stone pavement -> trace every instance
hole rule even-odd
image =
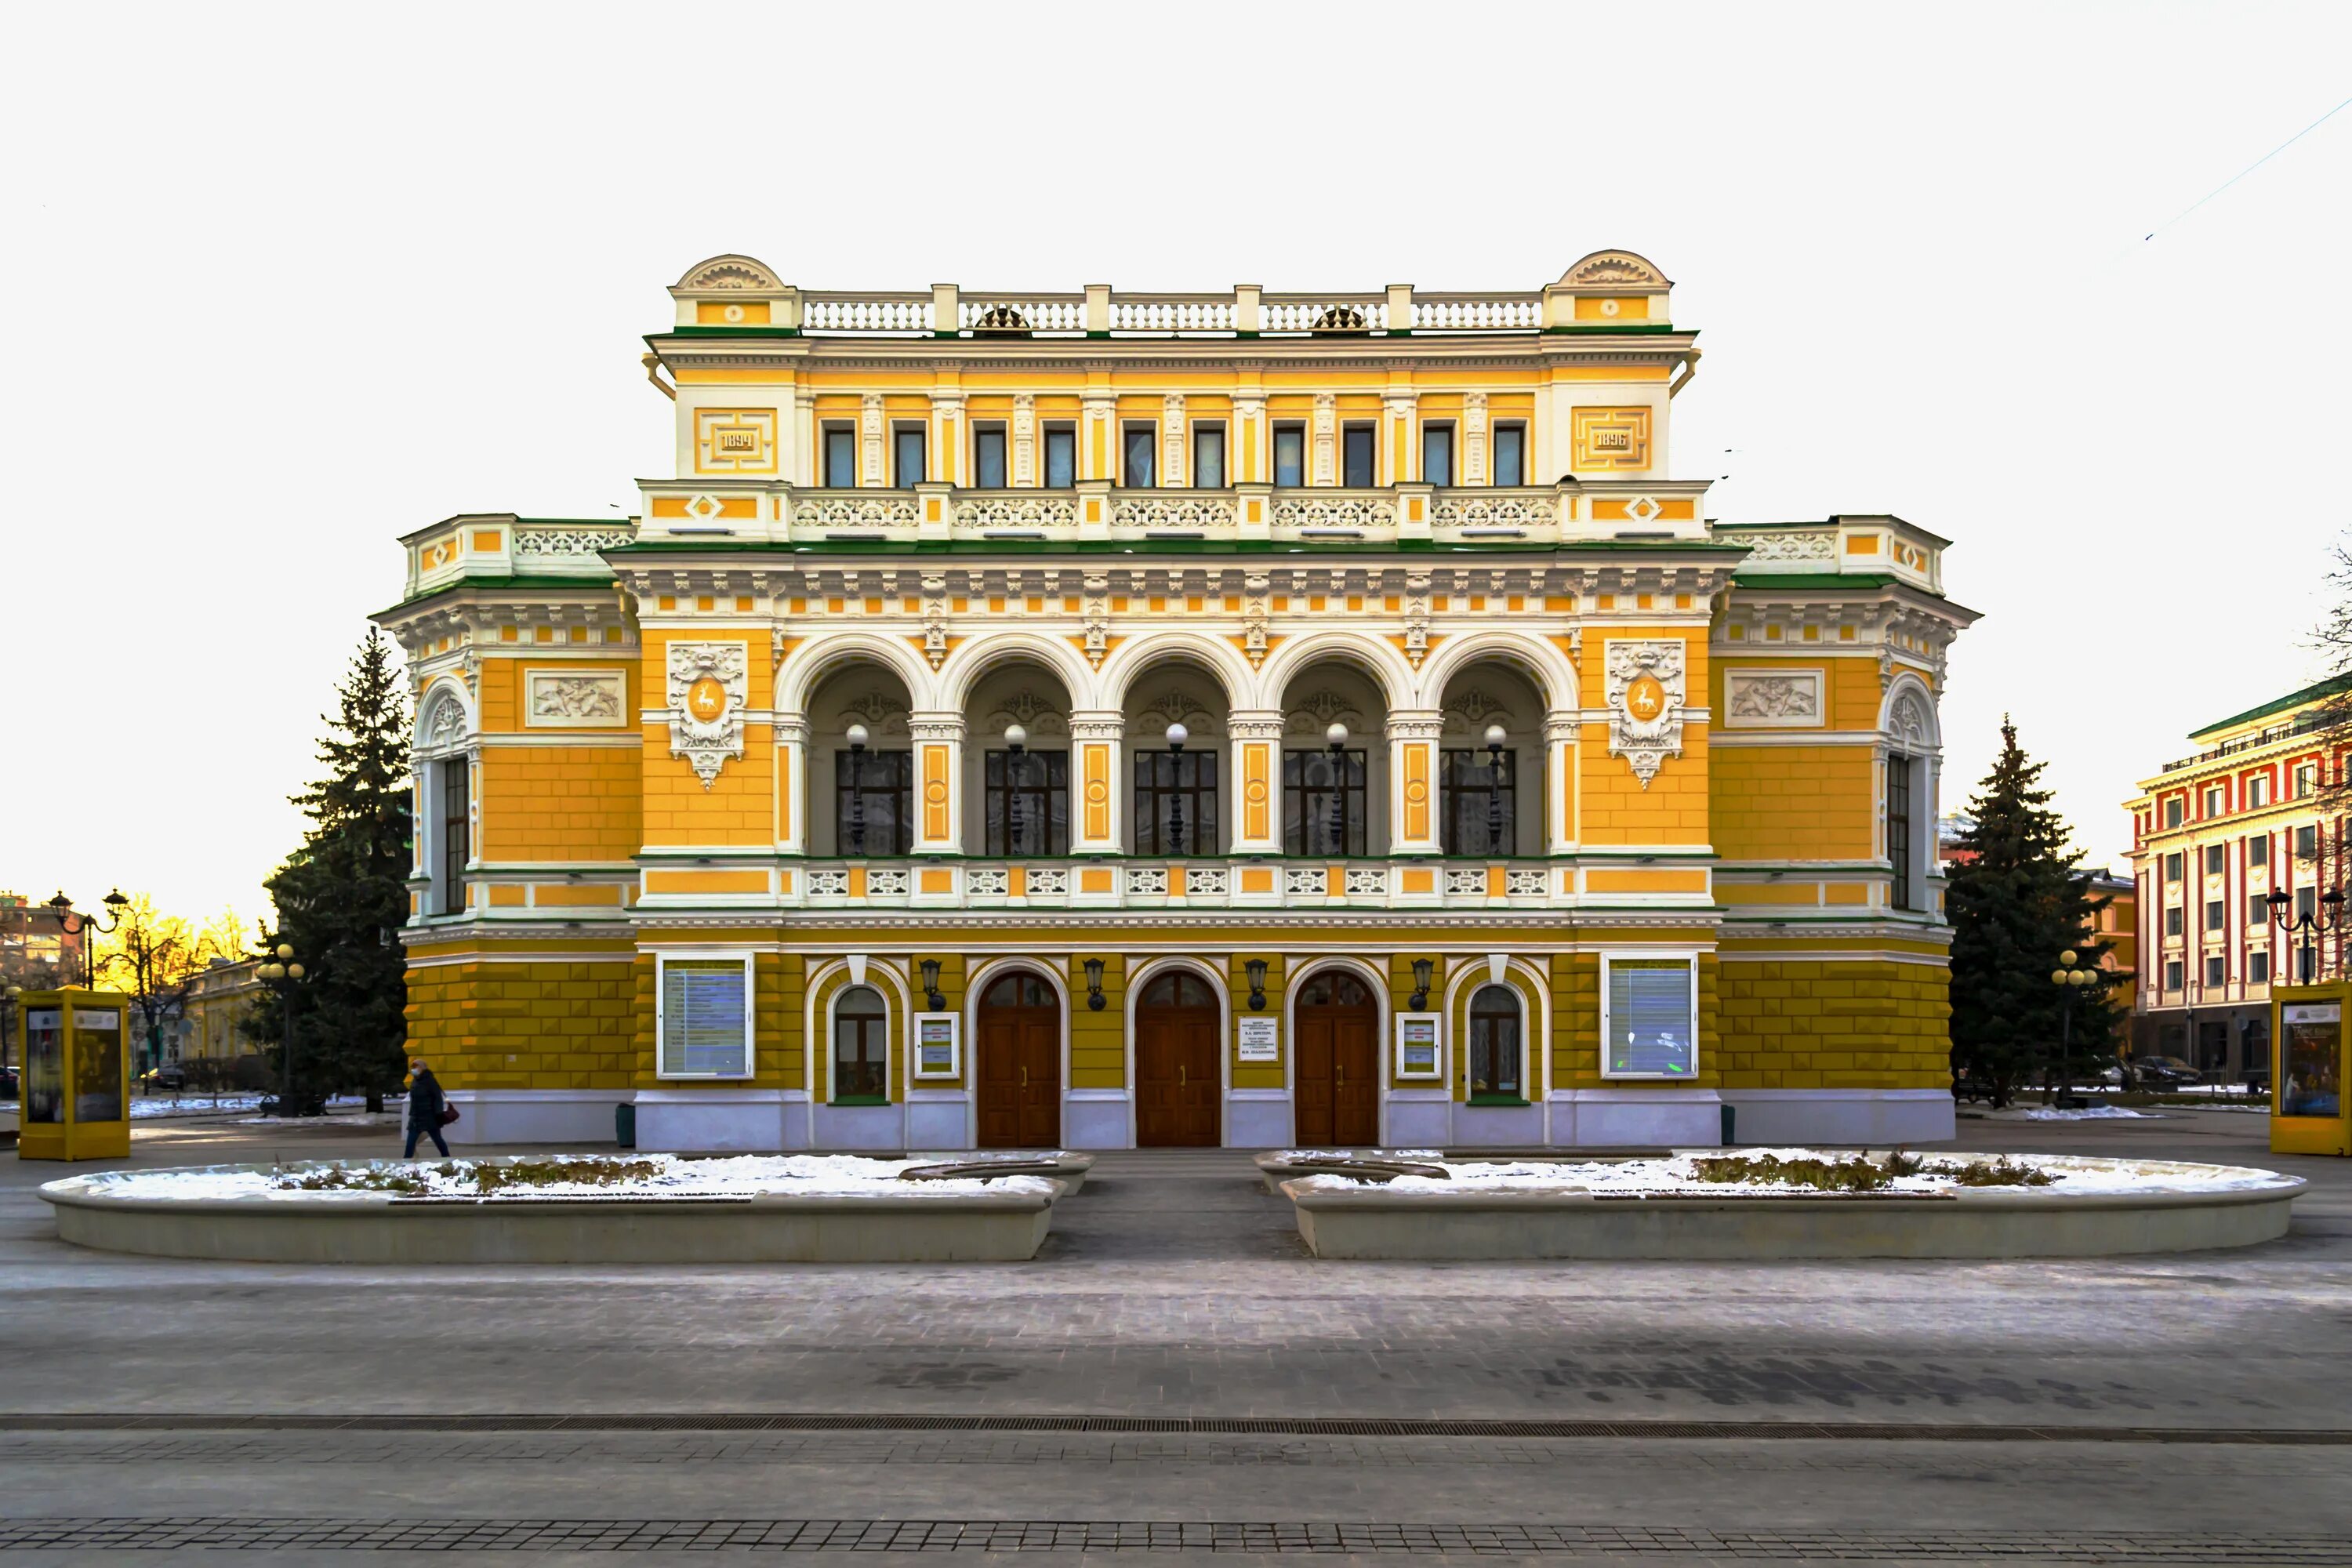
[[[2352,1448],[2327,1436],[2351,1425],[2352,1173],[2341,1163],[2270,1158],[2261,1116],[2215,1111],[2110,1123],[1962,1122],[1962,1146],[2216,1159],[2290,1169],[2314,1182],[2286,1240],[2244,1252],[2074,1262],[1487,1266],[1320,1263],[1304,1255],[1284,1201],[1260,1193],[1243,1153],[1108,1154],[1032,1264],[961,1267],[341,1269],[113,1258],[61,1245],[31,1188],[57,1170],[0,1160],[0,1426],[7,1414],[149,1413],[197,1418],[193,1431],[0,1430],[0,1556],[170,1560],[172,1541],[313,1555],[572,1550],[961,1552],[1065,1561],[1136,1550],[1228,1562],[1314,1551],[1693,1561],[2324,1561],[2352,1523]],[[1624,1423],[1613,1437],[1200,1433],[927,1432],[690,1429],[743,1414],[976,1415],[1591,1421]],[[387,1152],[382,1131],[178,1123],[138,1131],[136,1164]],[[463,1414],[675,1415],[688,1431],[462,1432]],[[1868,1440],[1725,1436],[1727,1422],[1871,1423]],[[355,1418],[337,1431],[205,1430],[201,1422],[269,1415]],[[2038,1436],[1953,1442],[1953,1431],[2031,1426]],[[264,1531],[262,1517],[319,1520],[312,1535]],[[46,1548],[18,1528],[26,1513],[54,1521]],[[432,1538],[398,1536],[399,1523],[466,1526]],[[141,1520],[136,1540],[82,1521]],[[2115,1441],[2152,1426],[2186,1441]]]

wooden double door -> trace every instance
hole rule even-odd
[[[1138,999],[1134,1016],[1135,1037],[1137,1142],[1141,1147],[1214,1147],[1220,1144],[1222,1014],[1215,994],[1198,974],[1171,969],[1153,978]]]
[[[1295,1141],[1306,1147],[1364,1147],[1379,1143],[1380,1071],[1379,1010],[1370,988],[1354,975],[1328,969],[1307,977],[1293,1004]]]
[[[1060,1144],[1061,1073],[1061,1011],[1057,994],[1040,975],[1017,972],[997,979],[984,991],[977,1015],[978,1145],[989,1149],[1051,1149]]]

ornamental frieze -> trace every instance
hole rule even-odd
[[[688,643],[672,642],[668,647],[667,701],[669,711],[670,755],[687,759],[708,791],[726,762],[744,756],[742,710],[748,700],[746,646],[740,642]]]

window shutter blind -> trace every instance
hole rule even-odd
[[[1695,1043],[1692,1037],[1692,967],[1685,962],[1626,960],[1612,963],[1610,970],[1611,1068],[1616,1072],[1682,1077],[1695,1071]]]
[[[743,1076],[749,1070],[744,999],[744,970],[740,961],[676,961],[664,965],[663,1072],[681,1076]]]

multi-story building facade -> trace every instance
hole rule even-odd
[[[419,713],[410,1029],[481,1140],[596,1137],[625,1100],[647,1148],[1715,1142],[1733,1106],[1740,1138],[1923,1139],[1949,1134],[1947,950],[1935,841],[1939,699],[1949,642],[1974,616],[1941,594],[1943,540],[1890,516],[1720,525],[1668,461],[1672,406],[1699,359],[1652,263],[1605,251],[1528,292],[1223,293],[805,291],[740,255],[691,268],[644,367],[675,414],[675,474],[641,480],[642,513],[625,523],[462,515],[409,535],[406,595],[380,618],[408,651]]]
[[[2267,1070],[2270,1059],[2269,986],[2296,981],[2304,964],[2305,940],[2284,927],[2307,916],[2317,929],[2328,926],[2344,880],[2344,821],[2334,786],[2344,777],[2340,738],[2332,734],[2325,706],[2345,685],[2333,680],[2304,689],[2194,731],[2189,739],[2203,749],[2166,765],[2125,807],[2133,813],[2139,963],[2133,1043],[2135,1053],[2177,1057],[2211,1076],[2237,1079],[2250,1069]],[[2322,978],[2341,973],[2342,933],[2320,929],[2308,944],[2313,969]],[[2288,900],[2275,915],[2269,900],[2274,891]]]
[[[226,1063],[259,1054],[259,1046],[247,1036],[247,1027],[265,992],[258,975],[259,959],[214,959],[190,981],[167,1036],[166,1061]]]

